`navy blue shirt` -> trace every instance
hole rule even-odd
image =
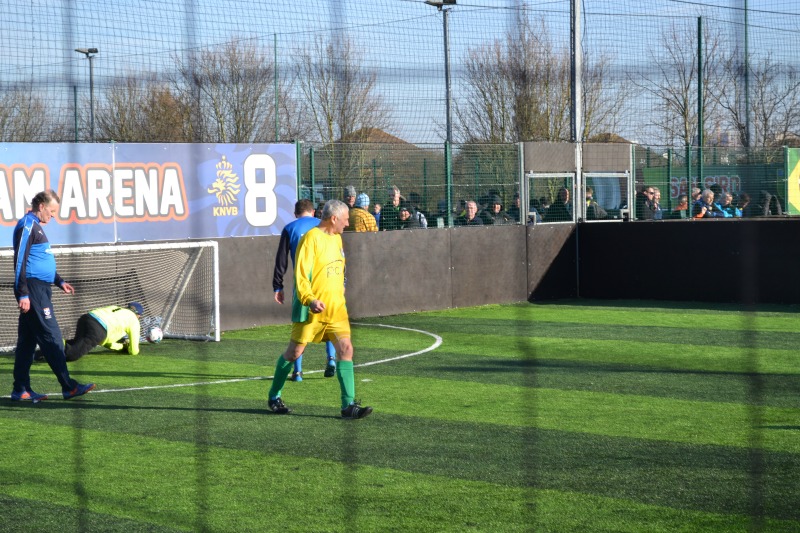
[[[56,262],[49,242],[39,222],[39,218],[30,210],[26,215],[19,220],[14,230],[13,237],[15,272],[15,295],[18,301],[28,297],[27,278],[34,278],[49,283],[53,283],[59,286],[63,283],[63,279],[59,276],[56,270]]]

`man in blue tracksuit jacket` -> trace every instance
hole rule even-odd
[[[60,202],[58,195],[52,189],[38,193],[33,199],[31,210],[19,220],[13,234],[15,273],[15,295],[20,310],[14,368],[14,382],[11,400],[27,400],[37,402],[48,397],[33,391],[30,384],[30,371],[37,343],[50,367],[61,385],[63,398],[68,399],[85,394],[96,386],[92,383],[82,385],[70,377],[67,367],[62,335],[53,310],[51,285],[55,284],[68,294],[74,293],[74,288],[59,276],[56,270],[56,262],[49,242],[41,226],[48,223],[57,213]]]

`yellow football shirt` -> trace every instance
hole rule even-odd
[[[319,300],[325,304],[325,310],[320,313],[309,313],[309,321],[332,323],[348,319],[344,291],[345,269],[345,256],[340,234],[331,235],[316,227],[309,230],[300,242],[296,252],[295,265],[295,288],[299,301],[306,307],[314,300]]]

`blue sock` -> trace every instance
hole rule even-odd
[[[299,357],[299,358],[295,360],[294,365],[294,371],[298,373],[302,372],[302,356]]]
[[[332,362],[335,364],[336,356],[336,352],[334,344],[330,341],[326,341],[326,347],[327,359],[329,363]]]

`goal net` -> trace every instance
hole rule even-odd
[[[74,294],[68,295],[53,286],[53,302],[59,325],[66,340],[73,336],[78,317],[94,308],[109,305],[124,305],[133,301],[139,302],[144,310],[141,320],[143,337],[152,326],[160,326],[166,338],[220,341],[219,310],[218,252],[217,243],[213,241],[132,245],[108,245],[84,247],[53,247],[59,274],[76,289]],[[13,351],[17,338],[18,309],[14,294],[14,276],[13,249],[0,250],[0,267],[6,275],[0,287],[0,323],[0,351]]]

